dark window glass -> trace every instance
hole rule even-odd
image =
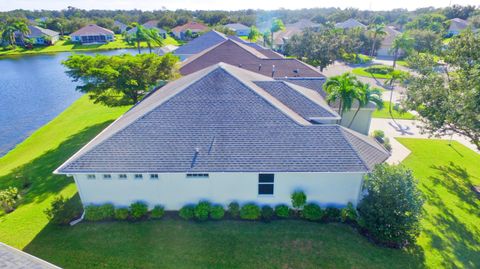
[[[274,185],[272,184],[259,184],[258,190],[258,194],[261,195],[273,195]]]
[[[259,174],[259,182],[262,183],[273,183],[274,181],[274,174]]]

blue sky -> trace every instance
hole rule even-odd
[[[22,8],[23,9],[63,9],[69,6],[86,9],[129,9],[156,10],[164,8],[171,9],[204,9],[212,10],[216,9],[227,10],[248,9],[246,8],[259,9],[273,9],[282,8],[293,9],[319,7],[341,7],[339,8],[353,7],[361,9],[382,10],[387,10],[395,8],[406,8],[411,10],[416,8],[429,6],[444,7],[450,4],[473,5],[480,5],[480,0],[378,0],[278,0],[215,0],[0,0],[0,10],[4,11]]]

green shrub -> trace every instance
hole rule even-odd
[[[327,221],[336,222],[340,221],[341,210],[335,207],[327,207],[325,210],[325,217]]]
[[[211,207],[210,212],[210,218],[215,220],[219,220],[223,218],[225,213],[223,206],[219,205],[215,205]]]
[[[73,220],[81,215],[82,211],[82,207],[78,200],[73,199],[67,200],[62,196],[58,196],[51,202],[51,207],[46,209],[44,212],[47,216],[50,222],[60,225],[67,225]]]
[[[290,215],[290,210],[288,206],[286,205],[277,205],[275,208],[275,215],[280,218],[288,218]]]
[[[383,142],[383,144],[384,148],[390,152],[392,151],[392,148],[389,138],[385,138]]]
[[[228,206],[228,211],[229,213],[232,218],[238,218],[240,214],[240,207],[238,203],[236,202],[231,202]]]
[[[185,220],[189,220],[193,218],[194,216],[194,206],[190,205],[185,205],[187,206],[182,207],[179,212],[179,216],[183,219]]]
[[[311,203],[306,205],[305,205],[302,212],[302,217],[308,220],[312,221],[316,221],[320,220],[323,216],[324,215],[324,211],[321,208],[321,207],[316,204]]]
[[[145,203],[141,202],[136,202],[131,204],[129,209],[131,218],[134,220],[138,220],[146,216],[148,212],[148,207]]]
[[[204,221],[208,219],[211,207],[211,204],[207,201],[201,201],[195,206],[194,213],[195,218],[200,221]]]
[[[261,214],[260,209],[258,206],[252,203],[248,204],[247,204],[241,207],[240,213],[240,217],[243,219],[248,220],[255,220],[259,219]]]
[[[380,74],[385,75],[390,73],[394,70],[393,67],[389,66],[381,65],[375,65],[368,67],[364,69],[366,72],[376,74]]]
[[[266,205],[262,207],[261,211],[262,219],[267,222],[268,222],[273,218],[274,214],[274,209],[270,206]]]
[[[302,191],[294,191],[291,196],[292,206],[296,211],[301,210],[306,203],[307,198],[304,192]]]
[[[378,141],[382,143],[385,136],[385,134],[383,130],[374,130],[373,135],[374,138]]]
[[[154,219],[159,219],[163,217],[165,213],[164,207],[160,205],[156,205],[152,210],[150,214],[150,217]]]
[[[117,208],[116,210],[115,208],[114,218],[117,220],[125,220],[127,219],[129,215],[129,211],[128,208]]]
[[[95,221],[108,220],[112,218],[113,218],[115,209],[114,208],[112,204],[103,204],[105,205],[100,205],[98,206],[94,205],[90,205],[86,207],[85,208],[85,219],[89,221]]]
[[[17,201],[20,197],[18,190],[16,187],[10,187],[8,188],[0,191],[0,202],[1,206],[6,213],[13,212],[11,211],[15,210]]]
[[[342,55],[341,55],[343,60],[348,63],[353,64],[367,63],[372,61],[372,58],[368,56],[360,54],[350,53],[342,53]]]
[[[353,223],[357,221],[357,217],[358,217],[357,213],[352,203],[349,202],[346,207],[342,208],[341,211],[341,221],[347,223]]]
[[[377,165],[371,173],[366,176],[363,187],[365,192],[367,193],[360,203],[358,207],[362,225],[377,242],[393,247],[401,247],[413,244],[420,232],[420,220],[423,203],[421,193],[417,188],[416,180],[413,176],[411,171],[401,166]]]

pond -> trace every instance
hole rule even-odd
[[[65,73],[65,69],[60,63],[72,53],[67,52],[53,54],[33,55],[4,58],[0,58],[0,157],[4,155],[17,144],[21,142],[37,129],[54,118],[81,96],[82,94],[75,90],[76,85]],[[92,54],[116,55],[125,53],[138,54],[136,49],[122,49],[118,50],[87,52],[81,52],[85,54]]]

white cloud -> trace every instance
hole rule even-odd
[[[339,8],[353,7],[361,9],[384,10],[388,10],[396,8],[406,8],[411,10],[421,7],[433,6],[438,7],[444,7],[450,4],[472,5],[476,5],[480,4],[479,0],[405,0],[401,1],[395,0],[322,0],[238,0],[231,1],[225,0],[165,0],[161,1],[155,0],[42,0],[0,0],[0,10],[27,9],[63,9],[69,6],[85,9],[128,9],[157,10],[165,7],[168,9],[187,9],[194,10],[198,9],[219,10],[256,9],[275,9],[282,8],[293,9],[319,7],[341,7]]]

